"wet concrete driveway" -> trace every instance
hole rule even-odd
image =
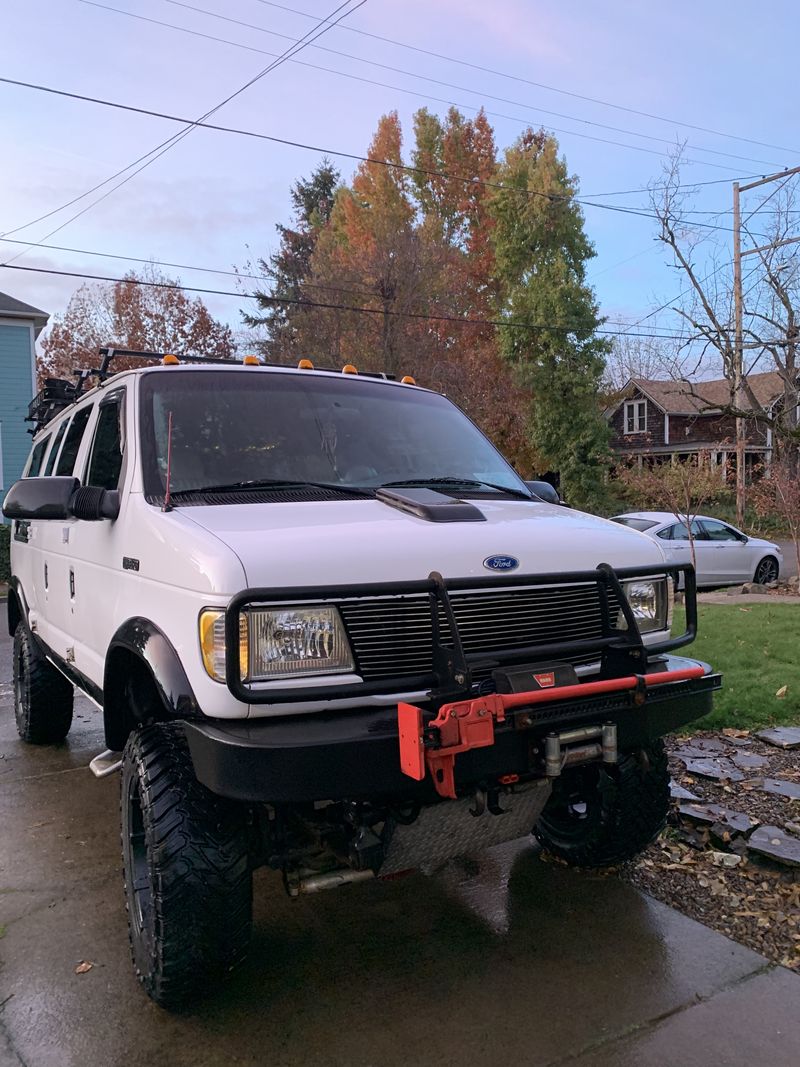
[[[185,1015],[169,1015],[151,1004],[138,988],[129,963],[119,867],[117,779],[94,780],[85,765],[102,746],[100,714],[81,699],[68,745],[49,749],[24,748],[16,737],[11,706],[8,640],[0,642],[0,1062],[24,1067],[269,1065],[273,1067],[391,1067],[410,1064],[628,1065],[795,1065],[800,1062],[800,978],[610,878],[590,877],[543,863],[526,843],[494,850],[478,864],[452,865],[439,877],[355,886],[292,903],[273,872],[257,872],[255,930],[250,960],[231,982]],[[81,959],[95,964],[87,974],[73,973]]]

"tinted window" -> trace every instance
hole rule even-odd
[[[674,526],[670,526],[658,532],[657,535],[660,539],[669,540],[673,539],[673,532],[676,528]]]
[[[188,491],[242,481],[265,479],[310,481],[374,488],[388,482],[448,478],[486,481],[524,492],[524,485],[506,461],[457,407],[437,393],[351,376],[249,371],[175,370],[144,375],[141,387],[143,465],[146,493],[157,497],[165,492],[169,418],[172,414],[171,490]]]
[[[686,524],[683,522],[670,527],[670,539],[675,540],[689,540],[689,535]],[[691,525],[692,535],[694,539],[704,539],[705,535],[700,523],[696,520],[692,520]]]
[[[618,523],[642,532],[651,528],[658,524],[656,521],[638,518],[626,517],[617,517],[612,520]],[[663,537],[663,534],[658,535]]]
[[[38,476],[47,447],[50,441],[50,434],[35,445],[32,454],[31,459],[26,477],[34,477]]]
[[[73,473],[76,458],[92,408],[88,406],[76,412],[70,424],[56,469],[56,475],[69,475]]]
[[[96,426],[86,481],[87,485],[109,489],[117,489],[122,466],[122,459],[120,425],[120,403],[112,402],[101,405]]]
[[[48,457],[44,475],[49,476],[53,473],[53,469],[62,440],[67,427],[67,421],[61,423],[57,433],[52,448]]]
[[[709,539],[715,541],[729,541],[738,542],[742,540],[741,536],[731,528],[725,524],[715,520],[703,520],[702,524]]]

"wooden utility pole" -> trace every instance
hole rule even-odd
[[[741,234],[740,187],[738,182],[733,182],[733,259],[734,281],[734,363],[733,398],[737,413],[743,410],[742,398],[744,370],[743,359],[743,303],[741,261]],[[736,440],[736,523],[741,527],[744,522],[746,495],[745,465],[746,447],[746,423],[742,414],[737,414],[735,422]]]
[[[800,173],[800,165],[740,186],[738,182],[733,182],[733,249],[734,291],[734,340],[733,399],[737,413],[747,410],[747,399],[745,393],[745,377],[743,353],[743,302],[741,260],[744,256],[759,253],[790,244],[800,242],[800,238],[790,238],[741,252],[741,228],[740,193]],[[746,418],[742,415],[736,414],[736,521],[739,526],[743,525],[746,499]]]

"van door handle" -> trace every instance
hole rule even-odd
[[[69,586],[70,598],[74,599],[75,593],[75,582],[74,571],[72,567],[70,567],[69,574]]]

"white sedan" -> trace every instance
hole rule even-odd
[[[749,536],[729,524],[707,516],[697,516],[692,519],[691,528],[695,546],[697,578],[698,586],[704,587],[754,581],[762,585],[777,580],[783,564],[782,552],[778,545],[763,539]],[[680,563],[691,562],[691,550],[687,524],[672,513],[642,511],[615,516],[613,521],[637,530],[657,540],[665,552],[668,562]]]

